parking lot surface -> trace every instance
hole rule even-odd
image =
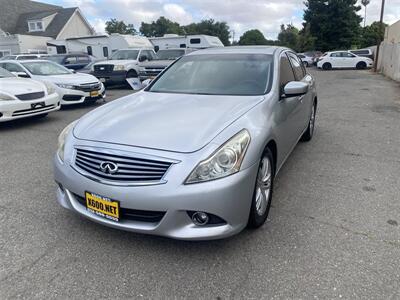
[[[24,120],[0,125],[0,199],[1,215],[0,298],[155,298],[188,297],[214,299],[237,298],[341,298],[400,299],[400,85],[370,71],[335,71],[325,72],[312,70],[318,82],[319,104],[315,137],[310,143],[300,143],[296,148],[277,177],[272,207],[267,223],[257,231],[247,230],[229,239],[207,242],[185,242],[119,231],[99,225],[66,211],[56,203],[52,167],[59,132],[69,123],[102,103],[91,106],[81,105],[56,112],[41,120]],[[114,89],[106,91],[110,100],[131,93],[131,91]]]

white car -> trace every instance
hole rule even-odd
[[[0,122],[3,122],[33,116],[42,117],[46,116],[49,112],[55,111],[60,109],[60,104],[59,97],[52,84],[35,81],[30,79],[20,78],[4,69],[0,68]]]
[[[314,62],[314,57],[306,55],[307,54],[302,53],[298,53],[297,55],[301,60],[304,66],[307,67],[312,66]]]
[[[60,96],[61,101],[61,105],[68,105],[86,102],[92,103],[100,99],[105,97],[105,89],[103,84],[95,77],[89,74],[80,73],[76,73],[60,65],[50,61],[44,60],[27,60],[23,61],[11,60],[9,61],[0,61],[0,67],[4,68],[20,77],[30,78],[44,82],[51,82]]]
[[[365,69],[373,66],[373,62],[370,58],[362,57],[356,55],[347,51],[335,51],[333,52],[328,52],[319,58],[317,65],[317,67],[326,70],[342,68],[348,68]]]

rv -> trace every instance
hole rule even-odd
[[[120,49],[133,48],[153,48],[152,44],[146,37],[129,35],[115,34],[103,35],[92,36],[73,38],[69,38],[63,41],[52,41],[47,44],[47,50],[49,54],[55,54],[70,53],[83,52],[93,56],[100,60],[109,58],[114,52]]]
[[[203,35],[193,35],[181,36],[174,34],[166,34],[162,37],[155,37],[149,38],[150,42],[153,44],[156,51],[160,50],[181,48],[200,49],[214,47],[224,47],[223,43],[221,42],[219,38],[215,36]]]

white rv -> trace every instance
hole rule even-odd
[[[48,53],[55,54],[61,53],[82,52],[87,53],[99,59],[108,59],[116,51],[120,49],[135,48],[153,48],[153,46],[146,37],[129,35],[115,34],[103,35],[74,38],[69,38],[63,41],[51,41],[47,47]]]
[[[203,35],[193,35],[181,36],[174,34],[167,34],[162,37],[155,37],[149,38],[150,42],[153,44],[156,51],[163,49],[189,48],[192,49],[200,49],[214,47],[224,47],[223,43],[221,42],[219,38],[215,36]]]

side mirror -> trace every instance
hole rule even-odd
[[[139,58],[139,62],[143,62],[147,60],[147,56],[145,55],[141,55]]]
[[[143,80],[141,84],[142,84],[142,88],[145,88],[151,83],[152,79],[147,79]]]
[[[288,83],[284,86],[284,88],[282,98],[287,98],[292,97],[301,96],[307,93],[309,89],[309,85],[306,83],[298,81],[292,81]]]
[[[19,77],[24,78],[30,78],[30,77],[26,72],[22,72],[22,71],[20,72],[12,72],[13,74]]]

